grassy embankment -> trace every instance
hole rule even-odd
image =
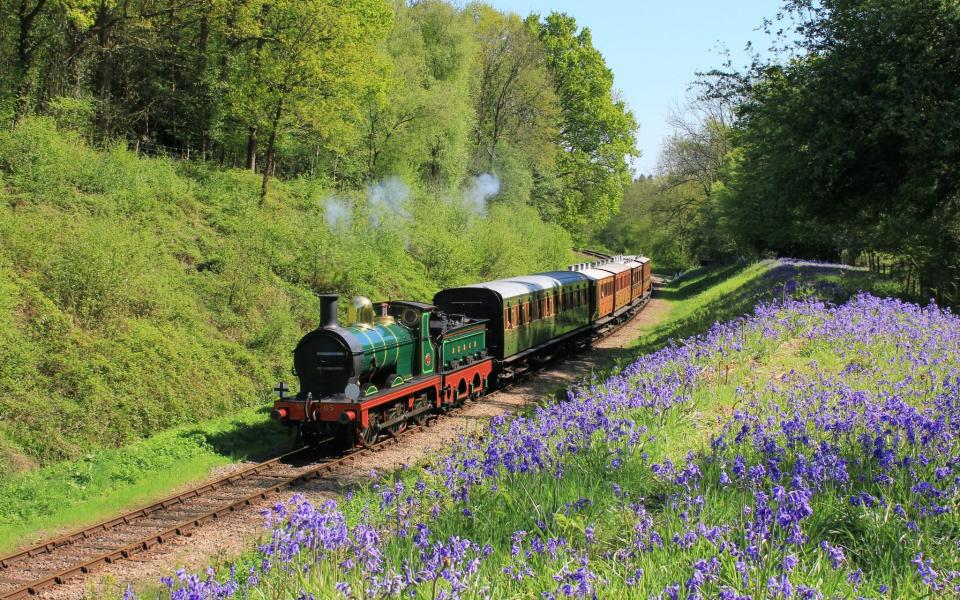
[[[559,228],[542,223],[532,207],[499,204],[493,199],[482,215],[459,189],[411,190],[395,179],[361,190],[338,190],[331,182],[303,179],[277,182],[265,204],[259,205],[259,179],[250,173],[158,159],[144,159],[120,147],[100,151],[43,120],[26,120],[14,129],[0,131],[0,524],[0,551],[29,540],[28,531],[78,525],[207,473],[211,466],[249,457],[288,440],[259,409],[269,405],[273,383],[289,377],[290,348],[317,320],[316,292],[334,290],[349,295],[427,300],[442,287],[496,277],[560,267],[569,262],[571,241]]]
[[[577,392],[571,402],[548,406],[524,418],[500,423],[482,440],[466,440],[425,467],[397,473],[337,509],[298,510],[297,517],[274,533],[270,572],[259,574],[244,598],[266,598],[310,592],[319,598],[339,597],[335,583],[355,594],[373,594],[387,584],[427,599],[450,589],[484,590],[492,597],[631,597],[703,595],[729,597],[931,597],[957,586],[958,537],[955,392],[960,320],[948,313],[861,297],[838,309],[810,300],[710,328],[710,332],[645,356],[621,374]],[[782,263],[749,267],[725,281],[754,282],[735,290],[707,284],[660,327],[679,328],[712,303],[703,293],[730,300],[765,292]],[[288,554],[292,543],[304,544],[302,534],[322,542],[316,551]],[[204,597],[214,597],[218,584],[182,582]],[[848,277],[848,271],[814,267],[828,279]],[[261,564],[253,555],[242,566],[237,584],[244,587],[247,567]]]

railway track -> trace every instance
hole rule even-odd
[[[176,537],[189,536],[194,529],[299,484],[328,475],[363,456],[383,449],[414,433],[430,427],[434,418],[422,425],[410,427],[369,447],[355,449],[344,455],[298,464],[308,458],[316,458],[316,451],[303,448],[246,468],[130,512],[0,558],[0,600],[15,600],[37,595],[43,590],[93,572],[106,565],[127,559]],[[625,320],[607,325],[598,331],[594,341],[610,336],[633,320],[642,310],[648,300],[643,300]],[[506,390],[520,382],[515,381],[499,389]],[[591,253],[600,259],[607,255]],[[448,413],[455,416],[459,410]]]
[[[581,254],[602,260],[607,260],[611,258],[611,255],[606,254],[594,251],[588,249],[578,248],[574,248],[573,250]]]
[[[430,426],[429,420],[425,425],[409,428],[393,437],[387,438],[367,448],[359,448],[342,456],[299,465],[300,461],[315,456],[316,451],[303,448],[246,468],[144,507],[0,558],[0,600],[12,600],[33,596],[45,589],[92,572],[105,565],[129,558],[175,537],[190,535],[194,529],[301,483],[322,477],[370,453],[379,451],[416,431]]]

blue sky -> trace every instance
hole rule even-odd
[[[751,40],[758,49],[765,49],[770,42],[759,29],[764,18],[773,18],[782,2],[777,0],[486,0],[493,6],[525,16],[532,12],[546,14],[552,11],[564,12],[576,18],[578,24],[591,28],[594,44],[602,53],[615,76],[615,85],[632,109],[639,124],[638,145],[644,155],[633,163],[638,174],[651,174],[655,169],[662,139],[671,131],[665,120],[672,109],[683,103],[696,72],[722,66],[724,59],[719,52],[726,47],[739,67],[747,62],[744,46]]]

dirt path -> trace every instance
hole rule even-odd
[[[346,489],[367,480],[373,470],[384,472],[414,464],[432,452],[446,446],[463,434],[469,434],[484,427],[489,419],[504,412],[517,410],[550,394],[566,388],[578,380],[607,365],[614,359],[626,353],[625,347],[646,328],[661,321],[669,310],[669,303],[654,297],[640,314],[611,336],[599,342],[589,351],[544,370],[507,390],[492,394],[468,405],[456,414],[440,420],[420,434],[410,436],[383,451],[362,457],[348,470],[340,470],[334,479],[319,480],[299,487],[295,490],[316,502],[341,495]],[[198,573],[211,563],[222,562],[248,549],[263,532],[260,510],[290,497],[291,491],[196,530],[191,537],[177,538],[127,560],[107,567],[90,578],[48,589],[37,597],[43,600],[77,599],[91,596],[120,594],[128,581],[137,589],[156,585],[161,576],[169,575],[179,568]]]

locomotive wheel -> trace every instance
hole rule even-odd
[[[426,411],[411,417],[410,422],[415,425],[420,426],[426,423],[430,415],[430,411]],[[422,397],[416,401],[415,400],[414,410],[420,409],[427,406],[430,404],[426,397]]]
[[[369,447],[373,445],[379,436],[380,429],[378,424],[374,420],[374,416],[371,414],[371,423],[369,427],[363,428],[358,428],[357,433],[358,445]]]
[[[403,405],[398,404],[391,408],[387,414],[387,419],[390,420],[400,417],[405,414],[406,411]],[[396,435],[406,430],[408,426],[407,420],[402,420],[389,426],[388,430],[392,435]]]

